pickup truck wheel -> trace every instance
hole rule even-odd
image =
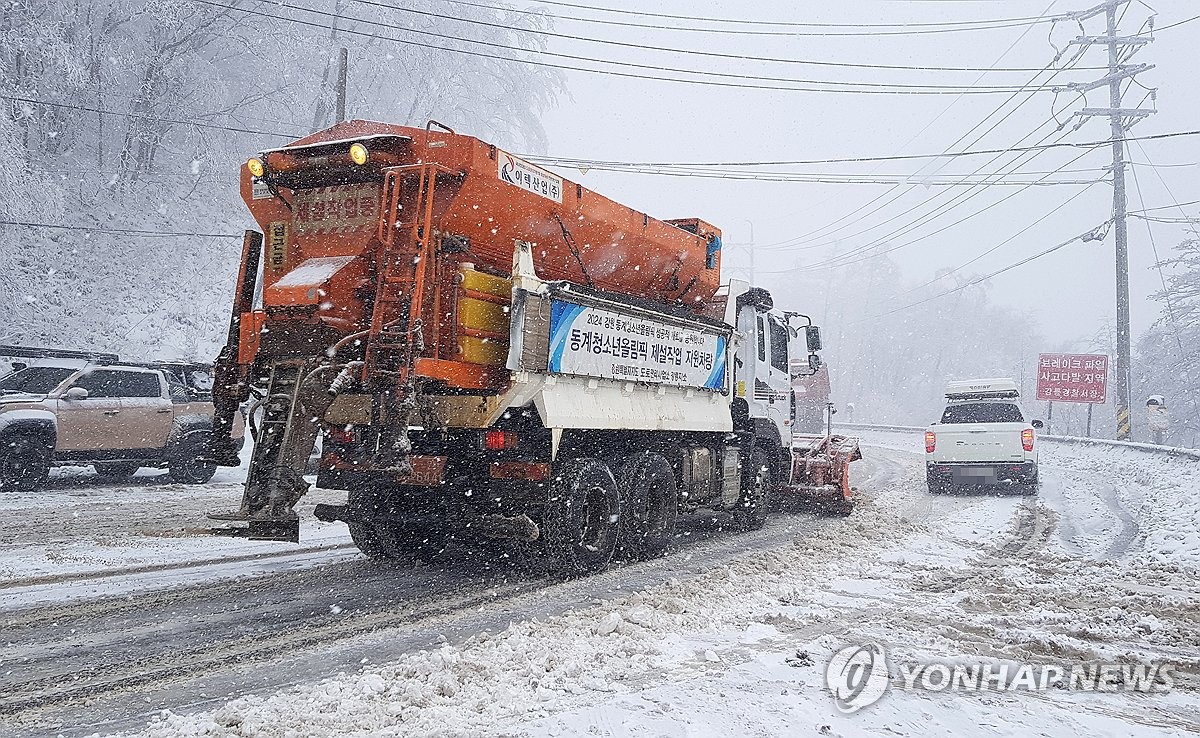
[[[568,460],[555,470],[542,522],[546,555],[553,570],[569,576],[577,576],[600,571],[609,564],[617,544],[620,514],[620,500],[616,482],[608,465],[597,459],[587,457]]]
[[[361,516],[367,520],[347,523],[353,542],[368,558],[413,564],[418,560],[429,561],[445,549],[449,541],[449,534],[443,530],[420,529],[397,522],[370,522],[371,517],[392,518],[398,517],[394,503],[388,498],[392,486],[385,483],[375,483],[351,489],[348,496],[348,506],[351,516]]]
[[[620,496],[620,514],[617,537],[617,553],[624,558],[636,560],[655,558],[664,554],[673,539],[678,515],[678,487],[669,461],[660,454],[645,452],[627,457],[615,475]]]
[[[0,492],[35,492],[41,489],[48,479],[53,450],[43,439],[34,434],[18,433],[0,438]]]
[[[202,484],[208,482],[214,475],[217,467],[215,462],[204,458],[206,454],[208,439],[208,433],[195,434],[180,442],[172,454],[168,464],[169,477],[173,482],[181,484]]]
[[[104,462],[92,464],[97,474],[97,475],[108,481],[123,481],[129,479],[140,469],[140,465],[135,462]]]
[[[741,530],[759,530],[765,525],[770,507],[771,499],[772,477],[769,460],[766,453],[761,448],[755,448],[751,454],[751,469],[743,471],[743,486],[741,496],[733,513],[735,525]]]

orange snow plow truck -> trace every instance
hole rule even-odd
[[[316,518],[345,521],[357,546],[371,557],[410,559],[436,554],[452,537],[517,541],[559,571],[575,575],[603,569],[614,556],[658,556],[671,544],[678,515],[704,508],[726,511],[741,528],[760,528],[776,496],[800,495],[837,514],[850,513],[849,462],[860,457],[856,440],[836,435],[794,435],[793,356],[804,356],[803,372],[819,368],[820,333],[800,315],[775,309],[768,291],[720,278],[721,233],[699,218],[662,221],[623,206],[489,144],[432,122],[423,129],[351,120],[251,159],[241,169],[241,194],[262,231],[246,232],[227,346],[218,358],[211,456],[221,465],[238,463],[228,432],[238,407],[247,402],[255,443],[240,509],[211,518],[248,524],[216,531],[272,540],[299,540],[298,502],[309,488],[303,474],[319,434],[322,441],[317,486],[348,491],[346,505],[317,505]]]

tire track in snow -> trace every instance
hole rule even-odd
[[[846,519],[795,514],[773,516],[765,529],[738,535],[725,534],[709,515],[693,519],[666,558],[617,566],[591,577],[568,581],[501,568],[479,575],[444,566],[399,571],[361,560],[251,579],[202,583],[186,589],[160,590],[125,598],[78,602],[13,613],[8,643],[0,648],[0,660],[10,667],[0,678],[0,713],[14,717],[30,730],[43,725],[49,734],[73,735],[141,725],[150,706],[210,706],[232,691],[273,691],[280,686],[356,668],[364,657],[376,660],[435,645],[445,633],[473,634],[487,629],[502,630],[510,622],[586,606],[601,598],[704,572],[744,555],[785,545],[830,526],[847,525]],[[864,464],[868,472],[858,486],[868,490],[901,483],[907,464],[888,458],[876,458]]]

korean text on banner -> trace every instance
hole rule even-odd
[[[721,390],[726,389],[726,336],[670,325],[562,301],[554,300],[551,309],[549,372],[601,378]]]

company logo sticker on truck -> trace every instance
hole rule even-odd
[[[497,156],[498,164],[498,175],[501,180],[556,202],[562,203],[563,180],[556,176],[506,152],[499,151]]]
[[[726,337],[556,300],[551,305],[549,372],[609,379],[721,390],[726,386]]]

